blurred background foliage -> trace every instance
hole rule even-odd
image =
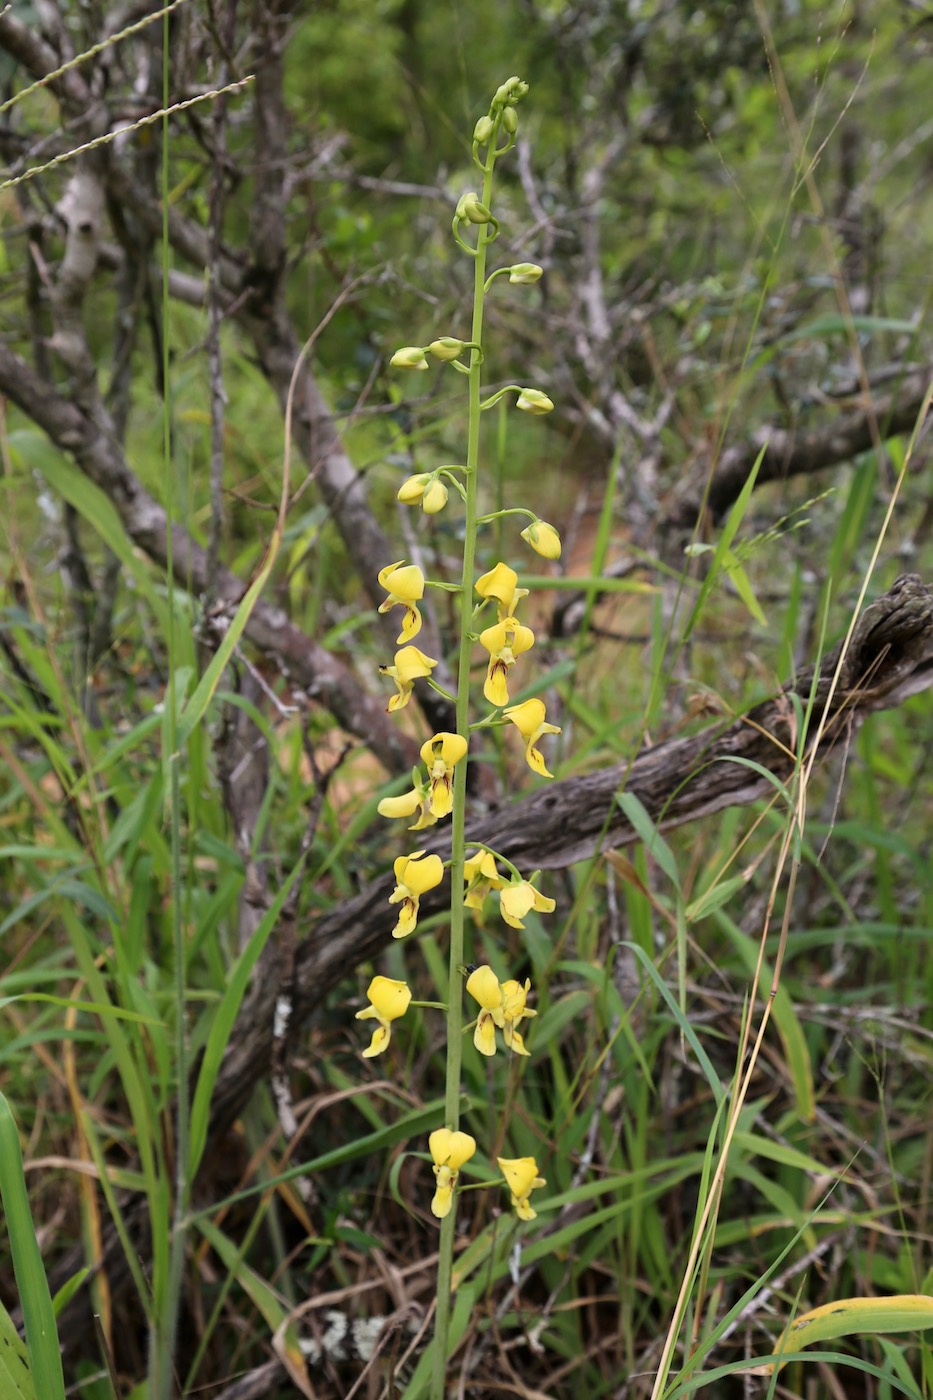
[[[78,310],[90,368],[132,478],[247,585],[262,563],[282,485],[283,400],[256,327],[238,313],[253,298],[314,342],[309,364],[372,515],[399,557],[419,551],[430,577],[454,577],[459,527],[455,513],[416,523],[393,500],[404,476],[463,456],[464,410],[450,373],[403,382],[385,371],[394,348],[465,330],[470,272],[448,233],[455,200],[475,183],[468,136],[498,83],[514,71],[530,81],[516,155],[500,167],[498,256],[545,266],[536,288],[495,287],[489,306],[488,382],[540,385],[558,405],[547,421],[493,412],[485,431],[488,504],[527,503],[562,530],[564,560],[530,579],[539,671],[564,730],[551,767],[577,775],[749,707],[843,634],[900,481],[870,595],[908,568],[930,578],[930,452],[922,432],[900,482],[916,411],[894,432],[884,425],[931,367],[932,8],[923,0],[549,0],[361,0],[223,7],[192,0],[171,12],[166,64],[173,103],[264,69],[270,32],[281,42],[283,114],[260,161],[262,94],[255,82],[225,98],[222,148],[216,101],[171,116],[165,170],[169,208],[214,239],[235,270],[218,336],[223,380],[222,511],[211,489],[213,391],[204,268],[147,228],[141,209],[106,201],[98,262]],[[331,1315],[399,1321],[363,1382],[372,1396],[405,1390],[431,1290],[432,1228],[422,1112],[440,1092],[440,1024],[409,1016],[384,1060],[364,1065],[354,1014],[372,972],[404,975],[398,947],[349,958],[283,1051],[219,1135],[208,1096],[192,1112],[208,1143],[194,1183],[181,1282],[168,1265],[177,1161],[178,1025],[186,1024],[193,1086],[249,938],[267,915],[275,928],[259,974],[284,989],[321,924],[385,871],[402,846],[374,811],[395,773],[296,683],[273,649],[244,644],[170,786],[165,708],[191,693],[212,652],[211,588],[170,589],[162,558],[65,461],[12,379],[4,382],[0,741],[1,1079],[22,1134],[33,1216],[59,1303],[66,1379],[83,1397],[246,1396],[349,1395],[364,1366],[351,1344],[320,1357]],[[780,995],[734,1139],[716,1221],[675,1358],[675,1372],[767,1355],[794,1310],[854,1294],[931,1291],[931,698],[923,693],[867,723],[810,787],[796,883],[772,886],[790,816],[779,803],[726,811],[625,855],[546,874],[559,911],[547,928],[476,930],[476,954],[535,984],[529,1068],[466,1060],[467,1123],[489,1150],[536,1153],[555,1203],[515,1242],[488,1191],[465,1197],[459,1394],[649,1396],[731,1093],[759,940],[772,964],[782,923],[788,936]],[[0,189],[0,338],[60,399],[86,406],[80,374],[61,354],[62,205],[75,163],[26,176],[82,139],[80,121],[52,84],[18,97],[36,74],[9,25],[0,29],[0,148],[10,182]],[[382,703],[386,647],[337,496],[323,490],[317,457],[295,449],[283,544],[266,596]],[[784,1396],[931,1394],[933,1363],[922,1340],[850,1339],[851,1367],[797,1363],[777,1384]],[[117,40],[79,66],[112,131],[162,105],[161,22]],[[148,7],[16,3],[11,16],[59,63],[144,17]],[[743,510],[733,572],[706,594],[702,585],[736,490],[707,501],[732,453],[751,462],[769,436],[788,456]],[[161,127],[123,132],[104,156],[161,198]],[[520,757],[492,736],[477,802],[507,802],[527,786]],[[242,833],[235,720],[269,755]],[[421,937],[423,996],[445,982],[442,917]],[[258,245],[271,170],[281,195],[281,266]],[[494,529],[481,542],[484,568],[500,557],[529,572],[513,531]],[[883,403],[877,439],[849,452],[834,429],[869,413]],[[0,1301],[15,1317],[20,1298],[0,1234]],[[305,864],[287,920],[268,915],[300,857]],[[161,268],[190,278],[189,290],[161,305]],[[745,1395],[747,1382],[716,1377],[710,1394]],[[814,453],[802,466],[788,445],[810,433]],[[443,593],[435,605],[442,646],[452,625]],[[158,1369],[174,1315],[170,1384]],[[425,725],[407,712],[401,730],[421,741]]]

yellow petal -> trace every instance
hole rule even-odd
[[[422,619],[419,609],[414,605],[406,606],[402,627],[400,632],[396,639],[397,643],[410,642],[420,631],[422,627]]]
[[[434,735],[421,746],[420,755],[425,764],[430,768],[437,763],[441,763],[447,768],[452,768],[467,754],[468,740],[457,733],[441,732]]]
[[[418,810],[420,803],[420,794],[416,788],[400,796],[384,798],[379,803],[377,807],[378,814],[388,818],[398,818],[411,816]]]
[[[500,911],[504,919],[511,926],[522,930],[525,926],[521,919],[534,907],[534,889],[526,880],[504,886],[500,891]]]
[[[465,881],[470,882],[481,877],[496,888],[500,887],[502,882],[496,864],[495,859],[491,852],[485,848],[481,848],[476,854],[465,861],[464,870]]]
[[[414,930],[417,924],[419,905],[418,899],[410,896],[403,896],[397,922],[392,931],[392,937],[397,939],[409,936]],[[389,902],[398,902],[393,895]]]
[[[546,710],[544,703],[536,698],[532,698],[518,705],[512,706],[505,711],[505,715],[519,730],[523,737],[527,738],[535,734],[545,718]]]
[[[466,984],[466,991],[486,1010],[493,1010],[500,1006],[502,999],[502,995],[499,982],[491,968],[487,965],[483,965],[476,968],[470,975]]]
[[[538,1169],[534,1157],[524,1157],[519,1159],[507,1159],[497,1158],[497,1163],[512,1194],[518,1197],[527,1196],[534,1187],[538,1178]]]
[[[451,1182],[441,1186],[439,1183],[431,1203],[431,1210],[436,1218],[443,1219],[449,1214],[452,1206],[452,1196],[453,1190]]]
[[[495,1037],[495,1023],[492,1013],[488,1011],[481,1011],[474,1032],[473,1040],[476,1048],[480,1053],[486,1056],[493,1056],[496,1050]]]
[[[494,706],[503,707],[507,705],[510,699],[507,680],[508,672],[508,666],[500,657],[491,657],[488,665],[486,678],[483,689],[483,694],[488,703]]]
[[[471,1135],[464,1132],[441,1128],[431,1133],[429,1137],[429,1149],[437,1167],[449,1167],[451,1171],[456,1172],[474,1155],[476,1148],[476,1141]]]
[[[390,1043],[391,1035],[391,1029],[388,1025],[381,1023],[374,1029],[369,1047],[362,1052],[362,1058],[371,1058],[384,1052]]]
[[[372,979],[367,992],[368,999],[380,1017],[386,1021],[391,1021],[404,1015],[410,1004],[412,994],[406,982],[377,975]]]
[[[422,498],[426,485],[431,479],[431,473],[424,472],[414,475],[406,479],[402,484],[397,493],[397,499],[401,502],[407,504],[417,504]]]
[[[394,656],[394,667],[399,680],[404,683],[428,676],[438,663],[435,659],[428,656],[415,646],[408,646],[401,648]]]

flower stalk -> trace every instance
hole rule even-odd
[[[426,580],[418,567],[399,560],[378,572],[386,596],[378,610],[403,609],[394,663],[378,668],[398,691],[387,702],[390,713],[405,708],[417,681],[435,685],[430,675],[438,662],[411,644],[423,625],[419,607],[427,583],[460,592],[453,731],[434,734],[420,746],[423,769],[413,770],[411,791],[379,801],[378,810],[384,817],[412,819],[408,829],[418,832],[451,818],[449,977],[445,1010],[447,1043],[443,1122],[429,1137],[436,1187],[429,1209],[440,1225],[431,1400],[444,1400],[460,1175],[478,1149],[475,1139],[460,1127],[462,1065],[465,1029],[474,1031],[469,1052],[492,1058],[499,1035],[507,1052],[524,1059],[530,1055],[518,1026],[537,1014],[527,1004],[532,982],[499,975],[493,967],[465,965],[466,909],[480,921],[485,899],[495,890],[504,923],[520,930],[527,913],[553,911],[554,903],[508,861],[475,841],[468,861],[465,838],[469,734],[493,722],[519,732],[530,768],[541,776],[550,777],[537,743],[560,728],[546,721],[544,703],[535,699],[509,705],[509,672],[536,641],[533,630],[519,621],[515,610],[527,593],[513,568],[501,561],[475,579],[478,527],[516,513],[530,522],[521,536],[539,555],[556,560],[561,552],[559,534],[533,511],[517,508],[479,515],[480,422],[485,409],[515,394],[515,408],[536,416],[551,411],[553,403],[541,390],[512,385],[483,401],[482,380],[485,298],[495,278],[506,273],[512,285],[534,284],[543,272],[536,264],[522,263],[487,274],[487,254],[500,229],[492,209],[494,163],[513,146],[518,123],[515,105],[528,90],[521,80],[512,77],[497,90],[489,109],[474,128],[473,158],[482,176],[482,189],[462,195],[453,217],[453,238],[475,264],[470,339],[444,334],[424,346],[404,346],[391,357],[392,367],[403,372],[424,372],[430,356],[467,377],[468,425],[465,461],[414,473],[401,484],[397,499],[432,516],[447,508],[452,492],[465,508],[460,585]],[[416,933],[421,896],[441,883],[444,867],[440,857],[423,848],[401,854],[394,862],[396,885],[389,902],[399,910],[393,937],[407,940]],[[390,1046],[394,1025],[413,1005],[429,1007],[439,1003],[413,1002],[407,982],[376,976],[369,985],[369,1004],[356,1016],[376,1023],[363,1058],[375,1058]],[[498,1160],[517,1218],[532,1221],[531,1192],[545,1184],[533,1157]],[[483,694],[493,713],[471,723],[470,684],[473,647],[478,642],[489,655]],[[464,992],[479,1004],[479,1016],[464,1028]],[[484,616],[477,635],[477,614]]]

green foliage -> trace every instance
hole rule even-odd
[[[319,328],[309,359],[369,508],[402,555],[411,545],[393,502],[403,478],[454,460],[466,417],[439,375],[400,390],[383,365],[400,338],[466,334],[456,315],[466,284],[437,215],[470,186],[468,130],[500,68],[532,78],[529,157],[502,171],[502,247],[547,267],[520,305],[490,289],[488,379],[498,388],[520,360],[559,403],[548,432],[495,410],[485,416],[486,512],[519,492],[565,533],[565,569],[524,578],[549,646],[543,680],[563,728],[559,776],[580,775],[749,708],[842,636],[869,568],[874,594],[907,563],[930,578],[930,464],[906,428],[813,473],[753,480],[714,517],[699,507],[730,448],[756,456],[769,434],[819,435],[930,362],[930,198],[925,162],[929,24],[916,6],[544,0],[520,7],[336,2],[293,14],[285,43],[285,281],[282,306],[300,343]],[[220,338],[225,392],[220,560],[243,581],[219,638],[206,626],[214,599],[190,596],[132,531],[126,512],[9,397],[0,441],[4,596],[0,601],[0,1063],[1,1067],[0,1394],[24,1400],[70,1391],[127,1396],[222,1390],[233,1375],[285,1355],[280,1393],[348,1394],[364,1363],[337,1358],[316,1371],[296,1344],[327,1329],[326,1307],[365,1319],[431,1298],[434,1249],[424,1137],[438,1123],[442,1049],[428,1014],[367,1069],[347,1013],[374,972],[403,976],[397,947],[358,959],[341,943],[312,1016],[285,1042],[291,1125],[276,1080],[218,1128],[217,1083],[255,997],[290,993],[335,916],[401,849],[374,811],[390,780],[371,753],[242,630],[261,593],[386,703],[377,667],[388,659],[321,470],[321,441],[294,445],[289,508],[272,551],[286,437],[281,399],[231,295]],[[930,695],[870,718],[824,771],[774,784],[769,799],[663,832],[622,788],[618,801],[640,836],[630,850],[542,876],[558,913],[519,932],[490,922],[468,929],[469,954],[540,987],[527,1062],[486,1061],[465,1038],[462,1124],[482,1143],[461,1209],[452,1328],[467,1389],[568,1395],[740,1395],[795,1316],[850,1297],[930,1294],[931,1020]],[[133,210],[113,229],[82,307],[84,333],[110,410],[128,373],[124,448],[137,482],[205,547],[213,531],[208,315],[195,295],[161,313],[155,271],[180,255],[150,244],[131,297],[118,286]],[[4,347],[47,366],[63,231],[55,209],[73,163],[1,192]],[[860,1370],[878,1395],[933,1395],[933,1354],[924,1335],[862,1328],[834,1350],[785,1350],[779,1384],[799,1394],[814,1375]],[[229,94],[223,240],[246,290],[255,272],[256,96]],[[214,103],[171,119],[166,207],[204,231],[210,219]],[[232,50],[182,6],[169,29],[174,94],[211,89],[222,54],[251,74],[259,40],[244,19]],[[270,760],[253,827],[243,836],[223,763],[228,729],[240,715]],[[549,1187],[530,1226],[489,1210],[496,1153],[536,1156]],[[115,45],[107,71],[88,60],[114,123],[161,100],[131,85],[154,29]],[[426,1386],[433,1355],[402,1313],[368,1376],[414,1397]],[[3,114],[15,142],[73,142],[53,89],[42,87]],[[497,734],[484,751],[478,809],[524,790],[523,764]],[[446,994],[447,927],[425,924],[412,984],[425,998]],[[432,576],[450,578],[457,531],[440,515],[420,545]],[[484,566],[518,548],[508,520],[484,537]],[[90,47],[92,13],[68,7],[69,43]],[[24,69],[2,52],[3,102],[26,87]],[[54,358],[48,394],[80,395],[82,385]],[[153,149],[134,132],[129,167],[144,181]],[[440,643],[450,649],[452,604],[437,595]],[[104,1338],[70,1320],[86,1295]],[[170,403],[156,366],[167,339]],[[112,602],[101,651],[89,639]],[[131,306],[140,335],[120,339]]]

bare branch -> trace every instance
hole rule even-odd
[[[0,390],[41,428],[59,448],[71,454],[85,474],[109,496],[132,540],[163,568],[167,564],[169,524],[164,510],[131,472],[120,449],[105,429],[60,395],[7,347],[0,343]],[[261,601],[255,607],[246,629],[251,642],[277,661],[285,677],[331,711],[347,731],[365,740],[390,772],[410,767],[416,756],[414,746],[401,735],[380,704],[365,691],[350,671],[336,658],[293,625],[284,612]],[[174,574],[177,584],[203,594],[210,586],[214,597],[233,609],[245,593],[245,583],[223,567],[213,577],[209,576],[207,554],[177,523],[172,528]]]

